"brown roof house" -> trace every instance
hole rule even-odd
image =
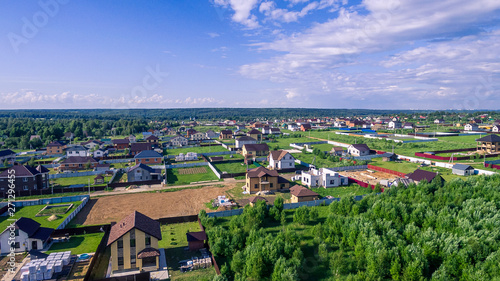
[[[159,258],[160,254],[158,241],[162,239],[160,223],[136,211],[122,219],[119,223],[112,222],[110,233],[108,240],[107,245],[111,247],[111,253],[112,273],[127,271],[153,271],[159,269]]]
[[[254,206],[258,201],[265,201],[266,203],[268,202],[266,198],[259,196],[253,196],[248,198],[250,206]]]
[[[232,130],[221,130],[219,137],[219,139],[231,139],[233,135],[233,134]]]
[[[475,140],[478,142],[477,149],[478,152],[487,153],[487,154],[496,153],[500,152],[500,136],[493,134],[491,134],[484,137]]]
[[[186,233],[188,244],[189,250],[191,251],[195,251],[200,249],[205,248],[205,241],[207,240],[207,236],[205,232],[206,231],[201,231],[197,232],[188,232]]]
[[[275,170],[269,170],[261,166],[253,169],[248,170],[246,176],[246,184],[243,188],[251,194],[266,191],[277,191],[284,190],[289,188],[289,181],[279,176],[278,172]]]
[[[85,156],[87,157],[75,156],[70,156],[65,159],[65,160],[61,162],[61,164],[59,168],[60,171],[73,170],[93,169],[99,162],[95,159],[93,157]]]
[[[243,145],[242,151],[242,155],[250,158],[258,156],[267,156],[269,153],[269,149],[268,144],[264,143],[262,144],[247,144]]]
[[[262,141],[262,134],[263,136],[262,132],[256,129],[253,129],[247,132],[247,136],[251,137],[258,141]]]
[[[140,152],[153,149],[153,147],[152,143],[138,142],[134,143],[132,143],[130,147],[130,153],[133,157],[134,156],[140,153]]]
[[[45,189],[49,187],[49,170],[43,166],[39,165],[36,168],[28,165],[18,165],[16,164],[8,169],[7,169],[0,173],[0,193],[5,194],[10,188],[10,183],[12,183],[12,179],[14,179],[14,189],[16,192],[21,191],[30,191],[34,190]],[[16,178],[12,178],[12,174],[14,174]]]
[[[268,159],[269,163],[268,168],[273,169],[279,170],[282,169],[291,169],[295,168],[295,159],[289,152],[282,150],[278,150],[276,151],[271,151],[269,155],[268,154]]]
[[[319,198],[319,194],[304,187],[299,185],[296,185],[290,188],[291,199],[291,202],[294,203],[309,201],[318,200]]]
[[[129,147],[130,142],[129,139],[116,139],[112,140],[113,145],[116,150],[123,150]]]
[[[438,174],[433,172],[417,169],[412,173],[406,174],[405,177],[412,180],[416,183],[418,184],[420,181],[425,180],[430,183],[432,180],[438,176],[440,176]]]
[[[46,148],[47,148],[46,153],[48,155],[53,155],[64,154],[64,150],[66,147],[67,146],[58,141],[51,142],[53,143],[48,144]]]

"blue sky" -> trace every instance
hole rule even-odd
[[[337,0],[296,0],[274,1],[248,0],[148,1],[89,1],[55,0],[26,1],[4,0],[0,12],[0,109],[35,108],[167,108],[190,107],[293,107],[403,109],[500,109],[500,0],[441,0],[369,0],[359,1]]]

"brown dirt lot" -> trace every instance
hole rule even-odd
[[[363,171],[353,171],[349,172],[343,171],[338,173],[341,174],[341,175],[357,179],[368,183],[372,185],[375,185],[381,181],[379,180],[390,180],[398,178],[396,175],[394,175],[377,171],[370,172],[370,171],[365,170]]]
[[[187,189],[173,192],[143,193],[136,193],[111,196],[106,196],[91,200],[74,219],[73,223],[85,225],[106,224],[113,221],[118,222],[127,215],[136,210],[154,219],[166,217],[171,217],[198,214],[200,210],[205,208],[204,203],[208,202],[219,195],[225,194],[225,191],[235,187],[235,183],[224,184],[224,187],[208,186],[197,189]]]

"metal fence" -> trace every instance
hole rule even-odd
[[[61,229],[65,228],[68,223],[76,216],[87,203],[88,202],[90,197],[84,197],[81,204],[67,217],[66,218],[56,229]]]
[[[135,160],[132,158],[126,158],[124,159],[116,159],[104,160],[100,161],[100,162],[108,164],[115,163],[125,163],[130,162]]]
[[[360,170],[364,170],[368,169],[368,165],[361,165],[357,166],[351,166],[339,167],[327,168],[329,169],[337,172],[338,171],[343,171]]]
[[[49,174],[49,179],[65,178],[76,177],[90,176],[95,175],[102,174],[106,171],[103,170],[99,170],[101,171],[95,171],[79,172],[67,173],[53,174]]]
[[[205,153],[201,153],[201,155],[208,156],[225,155],[237,154],[237,152],[235,151],[223,151],[219,152],[213,152]]]
[[[219,171],[214,167],[216,166],[211,165],[213,164],[209,162],[205,162],[211,169],[218,178],[221,179],[221,175]]]
[[[207,166],[208,164],[208,162],[198,162],[194,163],[178,164],[173,165],[169,165],[161,166],[161,168],[165,167],[165,169],[182,168],[194,167],[199,166]]]
[[[65,203],[79,201],[83,200],[85,198],[89,199],[91,197],[88,195],[77,195],[75,196],[69,196],[63,197],[49,198],[21,201],[15,201],[11,203],[15,205],[15,207],[33,206],[38,205],[54,204],[61,203]]]

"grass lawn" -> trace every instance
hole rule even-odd
[[[198,222],[185,222],[187,223],[170,224],[162,225],[161,229],[162,231],[162,240],[159,241],[159,247],[165,249],[166,256],[169,273],[171,276],[171,280],[212,280],[215,274],[215,270],[212,266],[211,268],[195,270],[191,272],[181,273],[179,269],[179,261],[189,259],[196,256],[200,256],[200,252],[194,252],[186,251],[185,249],[188,245],[186,235],[187,232],[201,231]]]
[[[94,233],[90,234],[80,235],[75,235],[71,236],[69,242],[63,242],[53,243],[49,250],[45,253],[48,254],[55,252],[70,251],[74,255],[86,253],[94,253],[96,250],[104,235],[104,233]]]
[[[213,165],[221,172],[234,173],[245,173],[247,168],[247,165],[245,165],[242,160],[242,162],[232,163],[218,163]],[[252,169],[258,167],[253,164],[252,164],[248,166],[249,169]]]
[[[38,195],[26,196],[20,197],[16,196],[16,200],[29,200],[46,198],[61,197],[73,196],[78,195],[86,195],[89,193],[87,192],[68,192],[64,193],[59,193],[42,195]],[[6,202],[9,200],[7,199],[2,199],[1,202],[5,201]],[[93,193],[93,191],[90,192]]]
[[[179,153],[183,153],[185,154],[189,152],[202,153],[218,152],[229,151],[223,147],[219,145],[217,146],[211,146],[199,147],[183,148],[167,149],[168,156],[169,155],[178,155]]]
[[[347,186],[343,186],[328,188],[319,187],[317,188],[311,188],[311,190],[319,194],[321,197],[332,196],[336,198],[340,198],[361,195],[371,193],[371,189],[367,188],[364,188],[356,184],[354,184]]]
[[[374,158],[370,164],[376,166],[388,169],[399,172],[406,173],[410,173],[414,171],[419,168],[420,164],[408,162],[408,161],[395,162],[393,161],[386,162],[382,161],[382,158]]]
[[[61,186],[65,186],[76,185],[81,184],[88,185],[89,181],[90,181],[91,186],[94,186],[94,179],[97,175],[90,175],[92,176],[71,177],[63,178],[51,179],[50,181],[57,185]],[[111,176],[105,176],[104,179],[104,183],[108,183],[111,178]],[[106,185],[104,184],[97,184],[100,185]]]
[[[132,162],[113,163],[110,164],[110,168],[115,168],[117,169],[130,167],[135,165],[135,162],[132,161]]]
[[[311,149],[319,148],[322,151],[331,151],[331,150],[333,147],[333,145],[329,144],[315,144],[311,146]]]
[[[246,184],[244,183],[237,183],[235,187],[227,191],[226,190],[226,195],[234,200],[236,200],[250,197],[255,195],[246,194],[242,194],[243,190],[242,187]]]
[[[2,216],[0,218],[0,230],[2,231],[9,225],[14,221],[6,220],[11,218],[16,219],[23,217],[30,218],[38,222],[43,227],[55,228],[61,224],[68,215],[81,204],[81,200],[76,202],[65,203],[63,204],[67,204],[74,203],[73,207],[66,213],[63,215],[58,215],[58,219],[52,221],[48,221],[49,216],[44,216],[36,217],[35,215],[42,209],[48,205],[43,205],[27,206],[20,208],[16,208],[14,217]],[[60,205],[60,203],[56,204],[51,205]]]
[[[181,174],[183,170],[193,169],[191,168],[185,168],[167,169],[167,176],[166,174],[168,184],[178,185],[182,185],[189,184],[192,182],[206,181],[215,180],[219,180],[209,167],[203,166],[199,167],[192,167],[195,168],[204,168],[206,172],[202,173],[194,174]]]
[[[335,166],[333,162],[332,162],[327,159],[322,159],[317,156],[313,154],[305,153],[294,153],[293,156],[297,159],[309,164],[311,164],[315,156],[316,158],[314,161],[314,165],[318,168],[322,168],[333,167]]]

